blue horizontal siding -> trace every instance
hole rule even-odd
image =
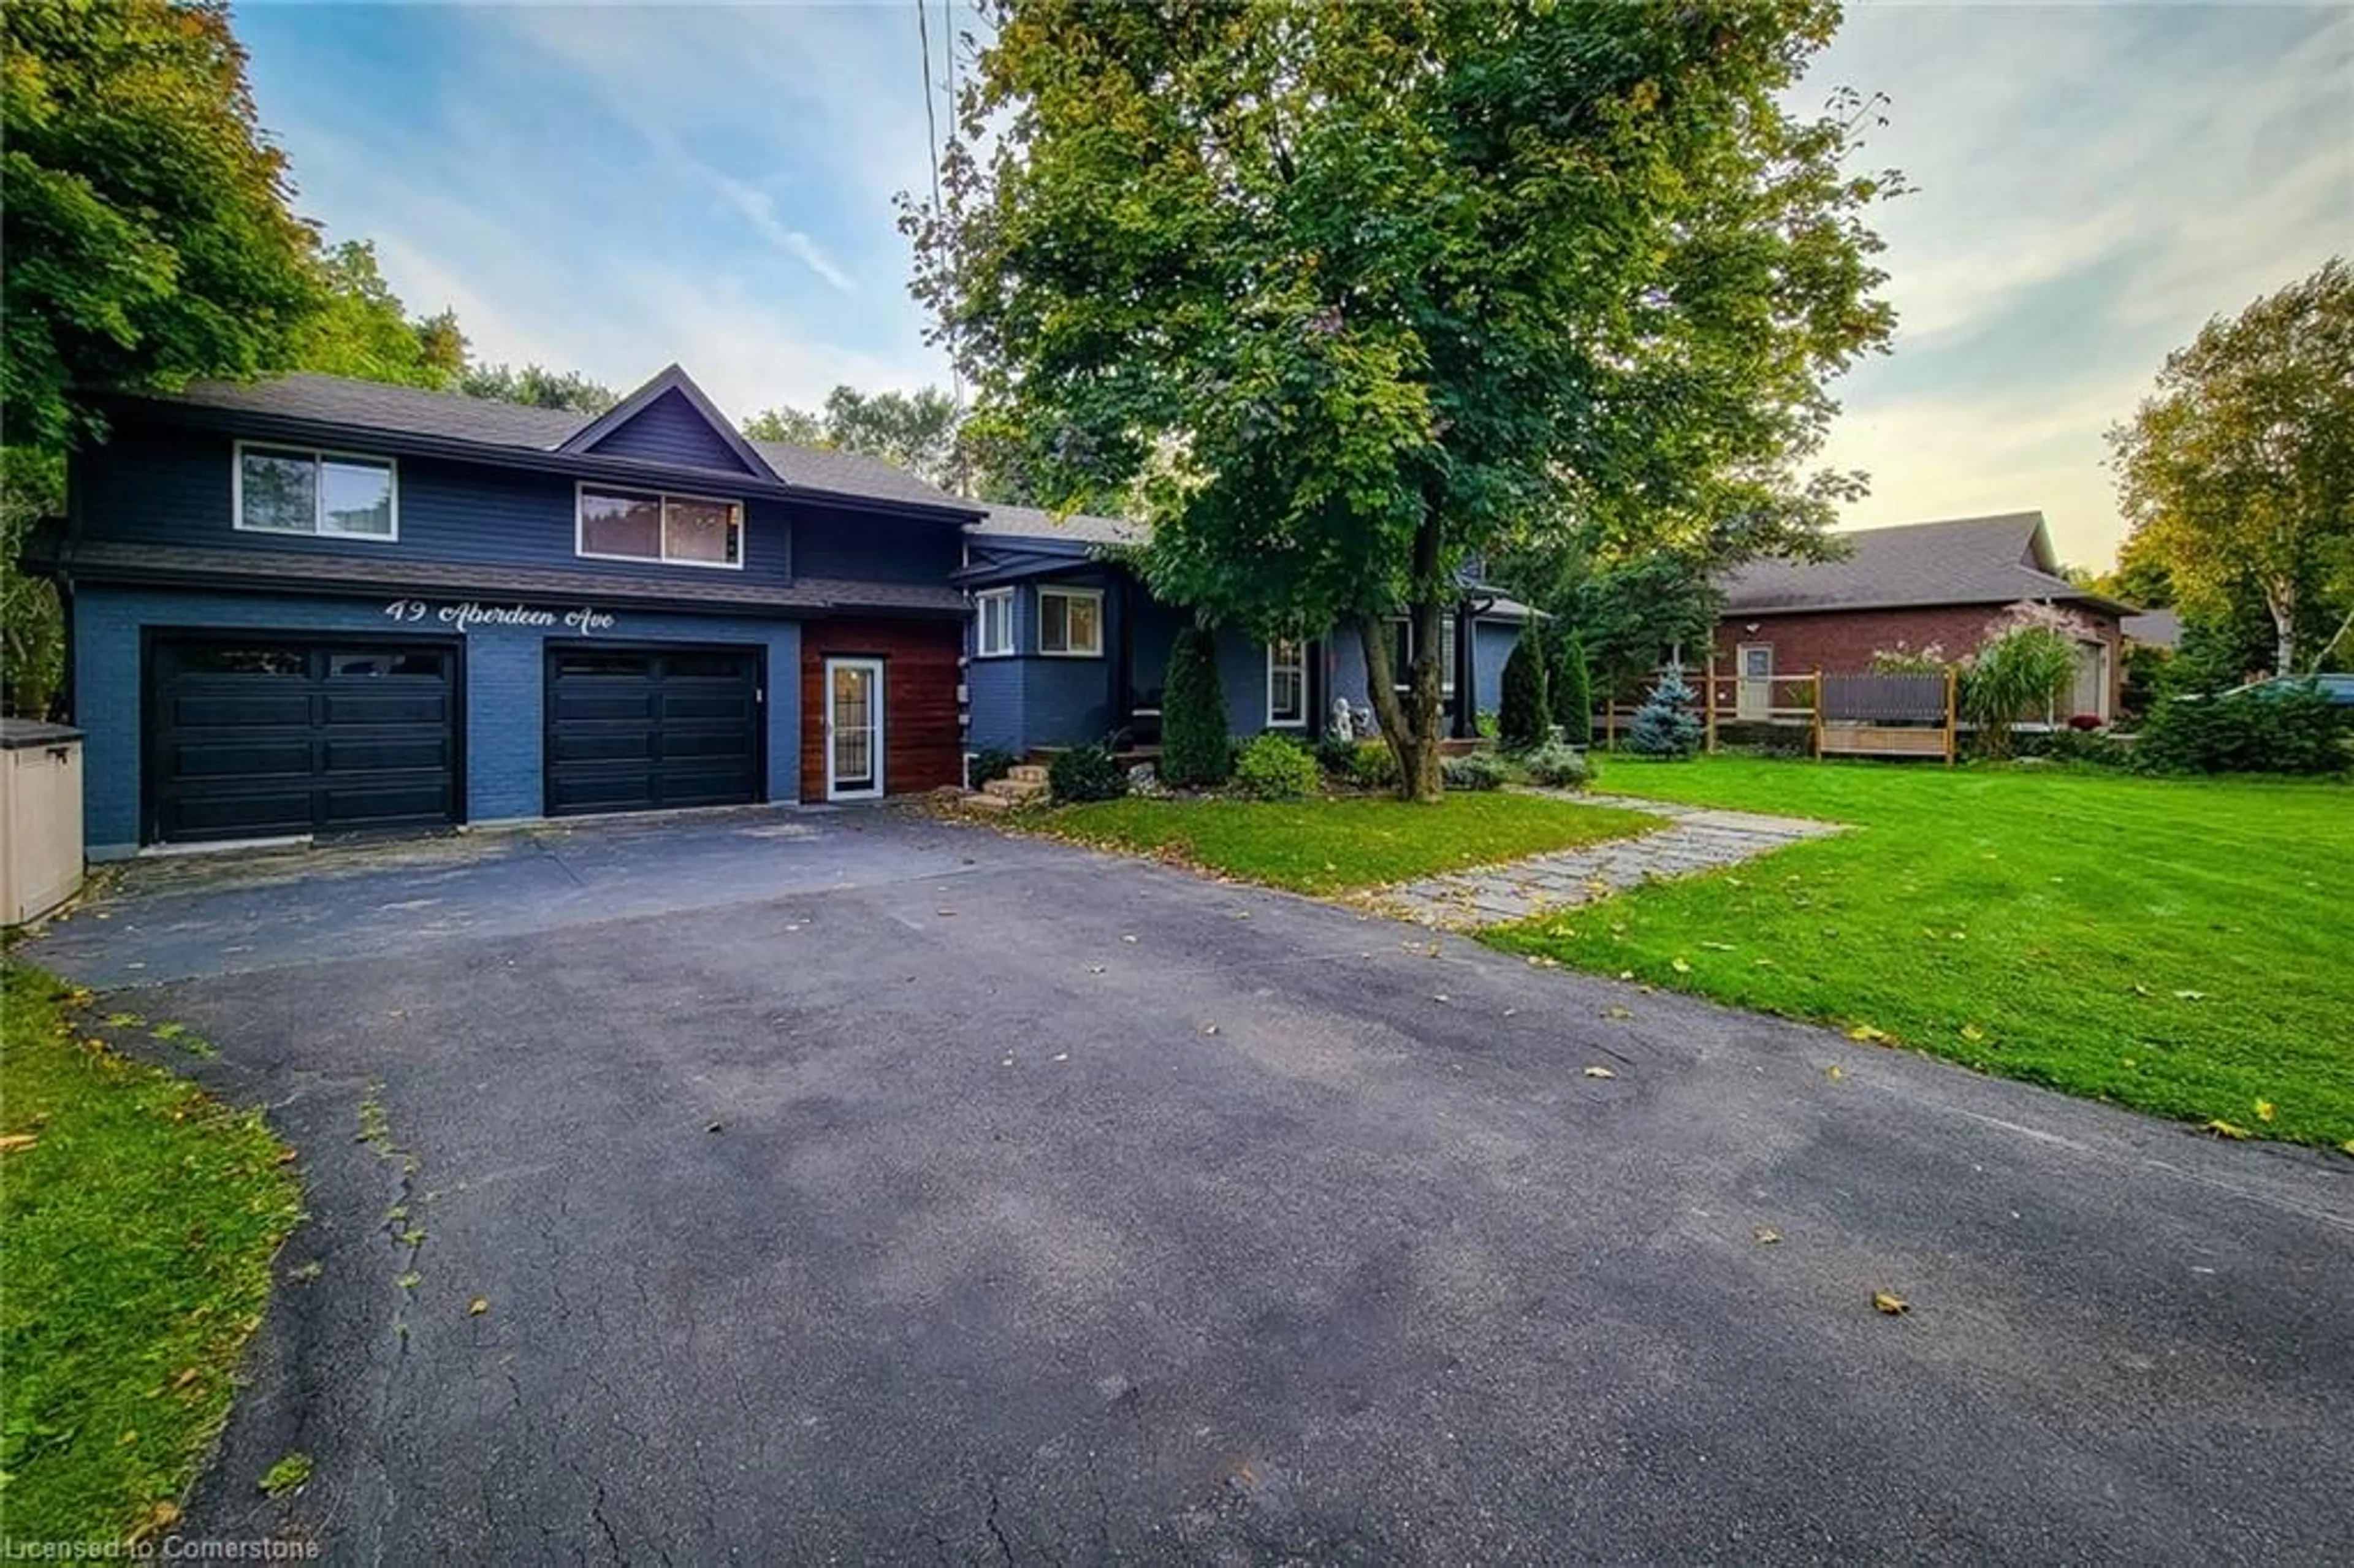
[[[154,427],[126,429],[80,464],[78,496],[81,529],[91,538],[193,547],[382,560],[387,557],[562,569],[625,577],[708,583],[717,577],[781,585],[793,580],[794,507],[765,497],[747,503],[743,569],[584,559],[576,553],[577,485],[568,477],[412,456],[397,461],[397,540],[378,542],[239,530],[232,515],[233,440],[227,435]],[[851,526],[854,520],[811,510],[811,525],[828,530]]]
[[[729,472],[750,472],[734,448],[675,387],[666,392],[586,449],[604,455]]]
[[[348,633],[356,640],[443,630],[434,620],[417,625],[387,620],[384,599],[86,588],[75,593],[72,610],[74,715],[85,733],[85,833],[93,857],[126,853],[139,842],[144,671],[141,668],[142,631],[161,629],[239,629],[261,633]],[[464,646],[466,817],[477,822],[542,815],[545,644],[575,638],[561,630],[477,625],[460,638]],[[773,801],[798,799],[800,624],[785,620],[643,613],[623,609],[597,641],[763,646],[768,664],[768,788]]]
[[[1500,712],[1503,667],[1519,638],[1520,623],[1481,619],[1474,622],[1474,690],[1477,713]]]

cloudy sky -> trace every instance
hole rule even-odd
[[[541,5],[433,8],[248,5],[239,13],[263,121],[292,156],[302,210],[340,238],[374,238],[393,286],[419,311],[453,305],[482,357],[576,368],[624,387],[677,358],[732,412],[819,400],[832,384],[909,387],[947,378],[906,290],[908,257],[889,198],[928,183],[924,62],[913,0],[875,5],[629,8]],[[1810,108],[1837,84],[1887,94],[1889,121],[1866,156],[1903,169],[1918,190],[1879,212],[1902,329],[1893,354],[1850,376],[1829,461],[1870,471],[1874,492],[1847,516],[1856,525],[2041,507],[2068,559],[2105,563],[2120,532],[2099,438],[2198,325],[2354,249],[2354,7],[2145,5],[1952,6],[1860,5],[1797,101]],[[943,68],[939,0],[929,0],[935,78]]]

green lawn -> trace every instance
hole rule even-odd
[[[1410,804],[1384,797],[1342,797],[1284,802],[1129,799],[1058,809],[1039,821],[1044,831],[1098,846],[1155,855],[1239,878],[1319,895],[1378,885],[1649,831],[1663,824],[1645,814],[1501,792],[1450,794],[1436,804]]]
[[[2158,780],[2110,774],[1717,758],[1682,765],[1611,758],[1602,787],[1617,792],[1837,820],[1857,830],[1703,878],[1641,889],[1589,907],[1485,933],[1492,944],[1782,1014],[1861,1029],[1987,1070],[2201,1123],[2215,1119],[2260,1136],[2354,1148],[2354,789],[2342,784],[2254,780]]]
[[[0,1229],[5,1229],[6,1287],[0,1303],[0,1362],[5,1362],[5,1428],[0,1436],[0,1526],[6,1541],[109,1543],[166,1526],[228,1409],[239,1356],[268,1303],[271,1257],[302,1213],[289,1155],[254,1112],[228,1109],[174,1075],[111,1053],[76,1026],[82,998],[37,972],[9,965],[0,1002]],[[192,1051],[209,1049],[182,1031],[119,1013],[112,1025],[151,1031]]]

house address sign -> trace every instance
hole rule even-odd
[[[615,615],[588,606],[562,610],[525,606],[486,604],[472,600],[451,603],[434,603],[411,598],[389,601],[382,611],[387,619],[403,623],[434,621],[463,632],[479,626],[563,629],[583,636],[610,630],[615,625]]]

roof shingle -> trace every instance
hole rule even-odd
[[[2041,512],[2021,513],[1861,530],[1835,536],[1850,548],[1842,558],[1820,563],[1766,559],[1749,563],[1722,579],[1727,613],[1743,613],[2014,602],[2023,599],[2081,601],[2114,609],[2112,602],[2060,577]]]
[[[141,394],[145,400],[342,427],[359,432],[378,431],[552,455],[598,417],[571,410],[546,409],[414,387],[299,372],[256,383],[198,382],[175,394]],[[753,441],[748,443],[789,486],[849,498],[977,513],[981,504],[951,494],[882,461],[856,453],[770,441]]]

